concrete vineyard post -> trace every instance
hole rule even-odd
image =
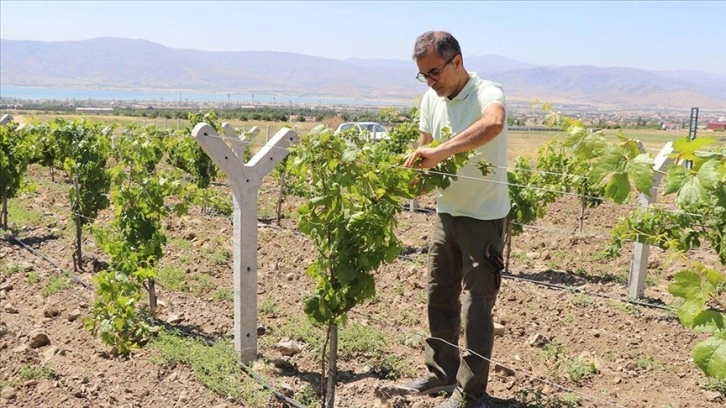
[[[233,145],[231,149],[222,137],[218,136],[213,128],[205,123],[199,123],[193,128],[192,135],[206,153],[227,176],[232,189],[234,205],[233,218],[233,242],[234,264],[233,269],[234,291],[234,344],[242,362],[247,363],[256,360],[257,350],[257,204],[258,192],[264,177],[288,154],[287,147],[299,141],[298,135],[288,128],[282,128],[248,163],[244,163],[244,139],[240,139],[228,123],[223,124],[225,139]]]
[[[649,254],[649,245],[644,243],[634,242],[633,247],[628,289],[628,297],[632,299],[637,299],[642,298],[644,292],[647,269]],[[652,185],[649,195],[641,193],[638,200],[641,207],[646,208],[657,199],[657,188],[663,175],[662,171],[673,161],[669,156],[673,151],[672,143],[668,142],[660,151],[654,161],[653,169],[654,169]],[[642,153],[646,151],[643,145],[639,140],[638,145]]]

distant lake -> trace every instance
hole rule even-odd
[[[102,101],[151,102],[171,104],[176,102],[187,103],[191,102],[200,103],[208,102],[213,103],[223,103],[227,102],[234,105],[271,104],[282,105],[286,104],[315,106],[320,105],[337,105],[360,106],[366,105],[377,106],[402,106],[407,107],[413,105],[413,96],[411,101],[366,99],[338,97],[297,96],[227,93],[222,92],[208,93],[185,91],[180,92],[166,91],[148,91],[101,89],[82,89],[2,86],[0,90],[0,98],[13,98],[38,101],[49,100],[64,101],[68,100],[87,101]]]

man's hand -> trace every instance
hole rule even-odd
[[[404,166],[408,168],[422,168],[426,169],[433,168],[447,157],[445,153],[440,148],[418,147],[407,159]]]

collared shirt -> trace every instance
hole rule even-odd
[[[440,192],[437,201],[437,212],[486,220],[498,219],[506,216],[510,209],[507,181],[507,128],[506,123],[500,134],[490,141],[477,149],[477,154],[471,157],[466,165],[457,174],[462,175],[447,188]],[[424,95],[421,102],[419,130],[431,134],[434,139],[442,139],[442,129],[449,127],[453,136],[461,132],[482,117],[482,113],[491,103],[498,103],[507,108],[505,97],[500,84],[484,80],[470,72],[470,78],[457,96],[450,100],[446,97],[439,97],[433,89],[429,89]],[[481,171],[476,168],[476,164],[481,158],[488,161],[494,166],[490,175],[482,176]]]

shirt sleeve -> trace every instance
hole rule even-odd
[[[419,131],[424,133],[433,134],[432,127],[432,111],[429,94],[427,91],[422,98],[420,106],[419,115]]]
[[[481,106],[482,112],[490,105],[493,103],[500,103],[507,111],[507,106],[506,101],[502,87],[500,84],[492,82],[481,88],[478,93],[478,98]]]

